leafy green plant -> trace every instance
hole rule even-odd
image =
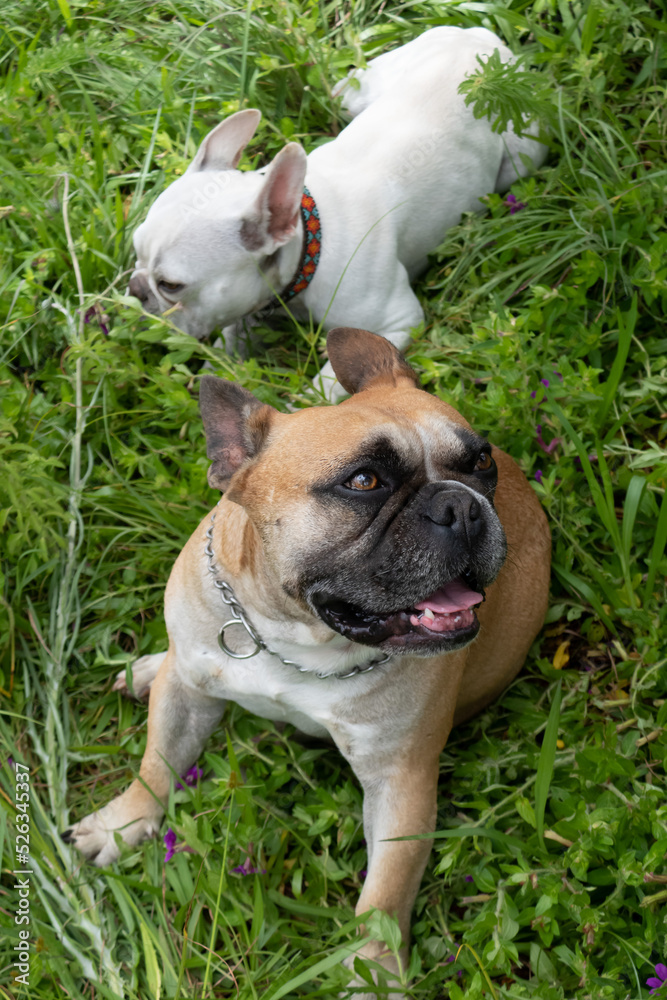
[[[531,123],[538,123],[543,129],[555,124],[557,119],[552,86],[546,77],[528,69],[523,69],[520,63],[503,61],[497,49],[486,59],[476,57],[480,68],[460,85],[459,92],[465,95],[465,106],[471,106],[475,118],[488,118],[493,131],[501,133],[506,131],[510,125],[517,134],[526,134]]]

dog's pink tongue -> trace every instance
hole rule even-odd
[[[483,601],[483,595],[471,590],[464,582],[460,576],[448,583],[442,588],[423,601],[415,605],[415,609],[423,611],[429,610],[435,613],[451,613],[466,610]]]

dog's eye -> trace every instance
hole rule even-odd
[[[163,280],[159,280],[158,285],[159,289],[171,293],[176,293],[180,291],[184,288],[184,283],[171,282]]]
[[[379,478],[373,471],[364,469],[356,473],[344,484],[347,488],[362,491],[368,491],[376,489],[381,485]]]
[[[475,471],[482,471],[480,472],[488,471],[493,466],[493,460],[488,452],[482,451],[479,455],[475,467]]]

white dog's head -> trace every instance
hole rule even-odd
[[[129,285],[130,294],[137,297],[148,312],[159,313],[175,308],[172,320],[182,330],[200,339],[268,303],[291,276],[280,252],[298,233],[306,163],[305,151],[296,143],[289,143],[265,170],[242,172],[235,170],[243,150],[258,126],[261,112],[250,108],[230,116],[206,136],[187,172],[158,197],[133,237],[137,260]]]

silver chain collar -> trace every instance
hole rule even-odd
[[[349,672],[342,674],[333,673],[329,674],[318,673],[293,661],[286,659],[266,645],[246,615],[229,584],[221,580],[217,576],[212,545],[213,528],[216,515],[215,509],[211,515],[211,525],[206,532],[207,543],[204,550],[208,560],[208,569],[214,579],[214,586],[219,590],[222,602],[230,608],[233,617],[222,625],[218,634],[218,643],[223,652],[231,658],[240,660],[252,658],[262,651],[276,657],[285,665],[296,668],[300,672],[313,674],[319,678],[332,677],[339,679],[344,679],[368,672],[390,660],[392,654],[386,654],[382,657],[367,664],[353,667]],[[242,626],[256,647],[249,653],[238,653],[227,646],[224,636],[226,628],[238,624]]]

